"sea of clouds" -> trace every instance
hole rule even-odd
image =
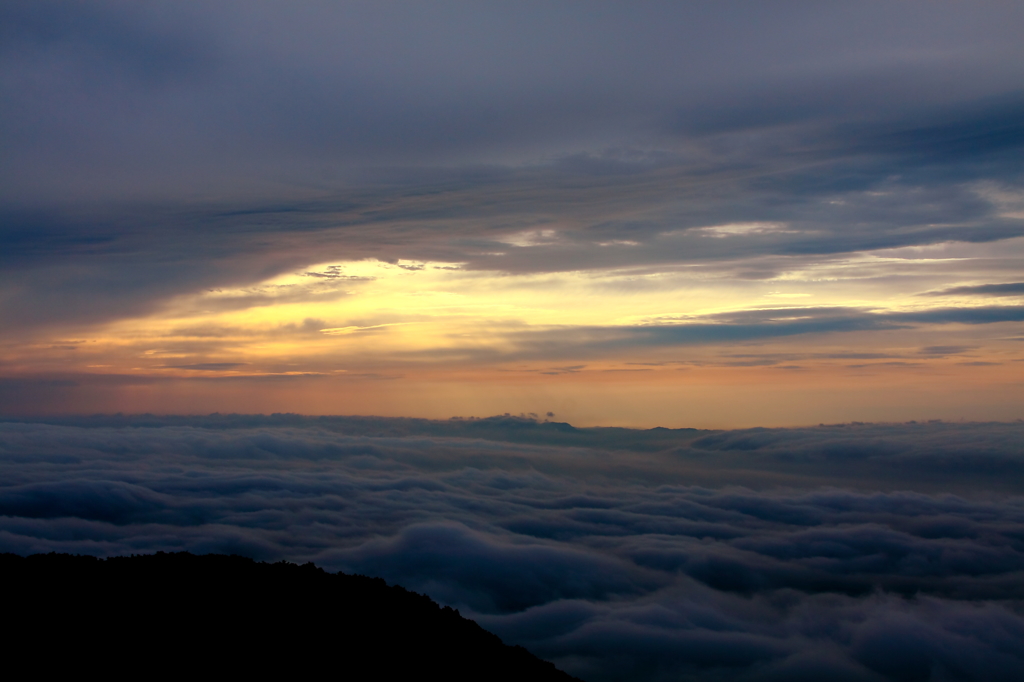
[[[240,554],[262,560],[311,561],[324,568],[379,576],[459,608],[487,628],[586,680],[1018,680],[1024,665],[1024,424],[959,424],[869,425],[681,434],[675,446],[634,451],[601,445],[599,429],[587,447],[425,435],[360,435],[337,428],[260,426],[213,428],[197,419],[194,425],[120,426],[0,422],[0,550],[22,554],[55,551],[108,556],[161,550]]]

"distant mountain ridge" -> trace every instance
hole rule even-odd
[[[720,432],[687,428],[670,429],[663,427],[640,429],[621,427],[576,427],[568,423],[541,419],[534,415],[498,415],[481,418],[455,418],[438,420],[408,417],[321,415],[305,415],[292,413],[254,414],[214,414],[201,415],[108,414],[24,417],[0,416],[0,422],[33,423],[84,428],[139,428],[190,427],[217,430],[263,428],[290,428],[317,429],[352,436],[381,437],[398,437],[421,436],[451,438],[465,438],[538,445],[547,445],[655,452],[684,445],[700,436]]]
[[[327,674],[358,679],[528,680],[559,682],[578,680],[517,646],[506,646],[499,638],[449,607],[441,607],[429,598],[366,576],[328,573],[312,564],[260,563],[240,556],[161,553],[104,559],[66,554],[31,555],[0,554],[0,578],[5,586],[4,609],[8,650],[49,670],[114,672],[130,661],[135,673],[154,673],[256,675],[290,675]]]

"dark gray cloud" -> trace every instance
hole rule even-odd
[[[929,292],[925,295],[935,296],[954,295],[1008,296],[1016,296],[1024,294],[1024,283],[1002,283],[953,287],[939,291],[933,292]]]
[[[316,171],[343,170],[368,159],[419,163],[505,160],[524,147],[533,158],[674,131],[740,131],[865,117],[899,118],[924,107],[947,106],[1019,88],[1018,9],[1002,4],[936,10],[862,3],[843,8],[812,8],[801,2],[781,3],[768,12],[729,2],[706,8],[657,3],[640,10],[615,2],[585,13],[572,6],[534,3],[480,7],[460,2],[440,3],[429,9],[402,2],[368,6],[310,2],[285,9],[270,2],[201,4],[13,2],[5,4],[5,74],[10,82],[27,75],[41,76],[35,89],[12,106],[8,126],[28,133],[15,150],[46,140],[41,133],[59,131],[75,148],[45,144],[41,150],[80,164],[89,151],[107,145],[107,153],[90,164],[111,173],[114,161],[162,160],[178,175],[183,163],[213,162],[214,171],[241,170],[240,161],[301,165],[301,182],[316,181]],[[951,125],[940,121],[908,136],[912,140],[941,136]],[[58,104],[71,108],[78,116],[63,116]],[[150,181],[162,171],[149,169]]]
[[[15,2],[3,3],[0,84],[2,309],[11,329],[96,321],[146,312],[177,294],[248,284],[317,262],[358,258],[440,260],[509,273],[709,262],[738,277],[766,276],[779,265],[746,261],[769,256],[796,262],[855,251],[956,241],[981,243],[1024,234],[1020,219],[980,192],[978,182],[1013,190],[1020,187],[1022,11],[1010,2],[934,7],[866,2],[831,8],[786,1],[764,11],[726,1],[706,7],[661,2],[638,8],[610,2],[586,11],[560,4],[377,3],[370,5],[240,3]],[[785,230],[712,240],[692,228],[756,221],[785,223]],[[512,248],[500,240],[515,231],[557,226],[557,243]]]
[[[581,358],[600,355],[616,349],[681,346],[774,339],[806,335],[908,329],[916,326],[954,324],[979,325],[1024,321],[1024,306],[990,306],[966,308],[951,307],[911,312],[880,312],[835,306],[826,308],[767,308],[706,315],[657,318],[646,325],[588,327],[582,326],[511,332],[509,336],[520,344],[520,349],[503,357],[532,358]],[[968,347],[934,346],[921,350],[924,355],[942,355],[960,353]],[[776,364],[777,360],[758,357],[745,361],[733,361],[733,366]],[[491,354],[490,359],[501,357]]]
[[[67,419],[68,425],[5,422],[0,429],[0,550],[20,552],[63,551],[108,555],[171,549],[237,553],[269,560],[313,561],[326,568],[379,575],[458,607],[510,642],[520,643],[587,680],[777,680],[834,678],[855,680],[1014,679],[1021,669],[1024,508],[1019,494],[1024,455],[1021,424],[846,424],[810,428],[731,431],[584,429],[512,418],[442,422],[373,418],[214,416],[203,418],[124,417]]]

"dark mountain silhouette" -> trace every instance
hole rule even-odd
[[[261,563],[239,556],[164,553],[107,559],[61,554],[31,555],[0,554],[6,650],[12,655],[41,669],[114,674],[152,674],[293,675],[324,674],[345,679],[521,680],[570,682],[576,679],[517,646],[505,646],[499,638],[447,606],[443,608],[427,597],[364,575],[330,574],[311,564]]]

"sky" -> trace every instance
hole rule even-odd
[[[1024,417],[1024,168],[1024,4],[1009,1],[709,2],[350,2],[64,2],[8,0],[0,12],[0,414],[41,415],[126,412],[364,414],[440,418],[532,413],[582,425],[733,428],[849,421],[1012,420]]]

